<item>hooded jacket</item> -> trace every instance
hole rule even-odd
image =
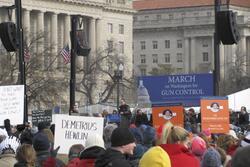
[[[126,158],[124,154],[123,154],[119,151],[115,150],[111,148],[108,148],[105,153],[98,158],[97,159],[95,163],[95,167],[132,167],[131,163],[129,162],[131,161],[126,160]]]
[[[160,145],[168,154],[170,158],[171,162],[171,167],[185,167],[183,166],[192,167],[200,167],[200,163],[198,159],[184,146],[180,144],[164,144]]]

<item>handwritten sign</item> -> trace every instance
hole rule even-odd
[[[4,121],[5,119],[9,119],[12,125],[21,124],[23,123],[24,109],[24,86],[22,85],[14,85],[10,86],[0,86],[0,124],[1,126],[4,125]]]
[[[93,117],[73,116],[65,115],[59,114],[61,115],[55,115],[55,143],[54,148],[56,148],[60,145],[59,153],[64,154],[68,154],[68,152],[70,148],[73,144],[81,144],[85,145],[85,142],[89,135],[89,134],[94,133],[98,133],[101,137],[103,134],[103,128],[104,122],[102,117]]]
[[[52,110],[33,110],[32,113],[32,124],[36,126],[37,126],[39,122],[43,122],[48,123],[48,124],[52,122]]]

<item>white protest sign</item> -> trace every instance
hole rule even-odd
[[[0,86],[0,125],[2,126],[4,125],[4,121],[5,119],[9,119],[11,124],[14,125],[21,124],[23,123],[24,111],[24,85],[14,85],[10,86]]]
[[[76,116],[72,116],[66,115],[59,114],[55,115],[55,138],[54,148],[56,148],[60,146],[58,153],[63,154],[68,154],[70,147],[75,144],[80,144],[85,145],[85,142],[88,137],[88,135],[92,133],[96,133],[100,135],[101,137],[103,134],[103,124],[104,122],[102,117],[90,117]]]

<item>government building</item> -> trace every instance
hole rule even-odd
[[[135,12],[132,7],[132,2],[123,0],[36,0],[22,0],[22,18],[25,44],[29,45],[29,50],[31,59],[35,57],[40,61],[35,62],[40,66],[38,72],[34,71],[32,75],[40,75],[39,72],[49,68],[52,74],[58,87],[61,87],[61,94],[51,101],[47,101],[47,106],[43,106],[43,108],[51,108],[56,105],[64,107],[65,110],[68,110],[69,104],[69,90],[70,64],[64,64],[62,56],[60,56],[60,52],[68,43],[71,47],[70,35],[71,27],[71,16],[76,14],[79,18],[79,23],[76,28],[83,30],[84,34],[84,42],[87,43],[91,50],[89,57],[77,56],[76,63],[78,69],[84,69],[87,63],[98,56],[98,51],[105,50],[110,47],[117,46],[116,56],[120,58],[121,62],[104,62],[107,64],[102,64],[104,68],[111,68],[111,75],[119,64],[117,63],[123,63],[124,68],[123,71],[125,77],[130,78],[132,75],[132,53],[133,15]],[[4,22],[9,21],[16,22],[15,10],[7,8],[15,4],[14,0],[0,0],[0,22]],[[95,83],[94,91],[92,95],[94,100],[93,103],[97,103],[99,99],[99,94],[104,91],[102,86],[107,82],[105,78],[98,76],[98,79]],[[80,105],[86,104],[86,99],[84,94],[76,93],[76,102]],[[39,108],[34,101],[30,101],[29,106],[31,110],[33,109]],[[79,72],[76,77],[77,82],[81,80],[82,74]],[[40,101],[38,97],[41,92],[37,92],[38,94],[34,94],[36,101]],[[30,75],[26,77],[28,87],[31,86],[29,80]],[[4,54],[5,50],[1,42],[1,54]],[[27,62],[27,67],[30,62]],[[66,87],[61,86],[64,84]]]
[[[184,0],[139,0],[133,2],[134,9],[138,11],[134,16],[133,33],[133,46],[134,68],[135,75],[139,76],[156,74],[162,68],[166,70],[166,73],[177,74],[204,73],[212,72],[214,69],[214,49],[215,15],[214,0],[194,0],[190,1]],[[250,0],[231,0],[228,6],[225,1],[222,0],[221,10],[226,10],[228,8],[237,14],[236,21],[237,19],[238,28],[241,38],[237,45],[220,45],[220,73],[221,79],[229,77],[230,69],[238,65],[241,69],[241,75],[250,75]]]

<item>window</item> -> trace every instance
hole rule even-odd
[[[208,47],[208,44],[207,43],[203,43],[202,46],[204,47]]]
[[[202,54],[203,58],[203,62],[208,62],[209,61],[208,52],[203,52]]]
[[[182,40],[177,40],[177,48],[182,48]]]
[[[165,40],[165,48],[170,48],[170,40]]]
[[[212,16],[212,13],[211,12],[207,12],[207,16],[210,16],[208,17]]]
[[[145,64],[146,62],[146,55],[140,55],[141,60],[141,64]]]
[[[170,55],[171,54],[167,53],[165,55],[164,53],[165,59],[165,63],[170,63]]]
[[[177,62],[183,62],[182,53],[177,53]]]
[[[153,47],[153,49],[157,49],[158,47],[158,42],[156,41],[152,41]]]
[[[119,25],[119,34],[124,34],[124,25],[120,24]]]
[[[113,41],[112,40],[108,40],[107,43],[109,52],[110,51],[114,50],[113,49]]]
[[[108,31],[109,33],[113,33],[113,24],[112,23],[108,23]]]
[[[174,18],[173,14],[169,14],[169,19],[173,19]]]
[[[159,20],[161,19],[161,15],[156,15],[156,19]]]
[[[125,4],[125,0],[117,0],[117,3],[120,4]]]
[[[152,62],[154,63],[158,63],[158,55],[157,54],[153,54],[152,57]]]
[[[141,50],[145,50],[146,48],[146,42],[144,41],[139,42],[141,43]]]
[[[141,75],[146,75],[146,69],[145,68],[142,68],[140,69]]]
[[[149,16],[144,16],[145,19],[149,19]]]
[[[138,20],[136,15],[135,17],[134,15],[133,20],[133,21],[137,21]]]
[[[119,53],[124,53],[124,42],[120,41],[119,42]]]

